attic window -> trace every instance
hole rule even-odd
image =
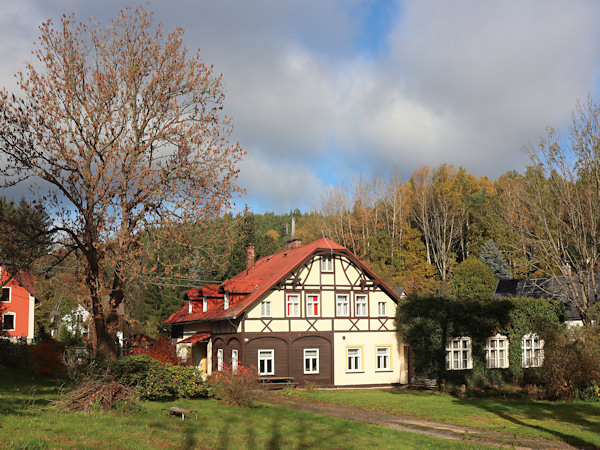
[[[324,273],[332,273],[333,271],[333,256],[322,256],[321,259],[321,272]]]
[[[192,301],[190,299],[188,302],[188,314],[191,314],[193,309]]]
[[[224,296],[224,310],[228,310],[229,308],[229,293],[225,293]]]
[[[207,311],[207,298],[205,297],[203,297],[202,302],[202,311],[205,312]]]

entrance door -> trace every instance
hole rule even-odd
[[[199,342],[194,345],[194,353],[193,364],[200,369],[203,376],[207,374],[207,342]]]

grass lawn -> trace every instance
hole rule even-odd
[[[0,368],[4,376],[0,380],[0,447],[21,448],[150,448],[163,447],[186,448],[267,448],[311,447],[326,448],[367,448],[376,446],[382,448],[470,448],[467,443],[450,441],[324,416],[320,416],[275,406],[261,405],[248,409],[227,407],[214,400],[181,400],[165,402],[144,402],[142,413],[128,416],[112,414],[61,414],[47,406],[50,399],[56,398],[60,384],[29,377]],[[198,410],[198,420],[183,420],[166,414],[161,408],[173,405]]]
[[[409,390],[329,390],[312,392],[296,391],[290,394],[329,403],[355,406],[363,409],[381,411],[398,415],[405,415],[460,425],[466,425],[514,434],[540,437],[568,442],[575,445],[600,447],[600,402],[556,402],[521,400],[477,399],[462,399],[450,395],[433,392],[421,392]]]

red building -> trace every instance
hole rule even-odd
[[[2,335],[6,337],[25,340],[30,343],[34,336],[34,321],[35,291],[33,277],[30,272],[21,272],[12,277],[4,268],[0,267],[0,284],[2,288],[0,299],[0,312],[2,315]]]

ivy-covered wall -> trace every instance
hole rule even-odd
[[[410,345],[413,357],[414,371],[417,377],[436,378],[438,383],[465,384],[470,387],[504,383],[535,378],[536,369],[522,369],[522,337],[529,333],[536,333],[542,337],[546,327],[558,327],[564,318],[564,306],[559,302],[549,300],[526,298],[518,298],[493,301],[467,301],[436,297],[413,297],[404,300],[398,305],[396,319],[398,332],[402,334],[403,340]],[[446,345],[453,338],[470,336],[472,348],[472,369],[464,370],[446,370]],[[509,369],[486,369],[485,348],[487,339],[497,334],[507,336],[509,340]]]

